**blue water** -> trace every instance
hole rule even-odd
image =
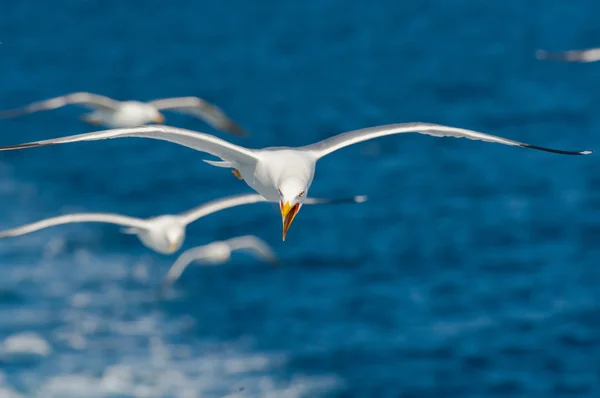
[[[407,135],[385,138],[340,151],[320,162],[310,194],[327,198],[367,193],[370,200],[362,205],[304,206],[283,243],[277,205],[260,203],[215,214],[190,226],[184,248],[245,234],[256,234],[271,243],[285,265],[276,270],[240,253],[222,267],[191,267],[166,302],[156,303],[155,288],[175,257],[155,254],[112,226],[71,225],[0,241],[0,397],[84,398],[104,397],[600,397],[600,184],[598,155],[570,157],[473,141]],[[219,105],[253,135],[233,142],[252,147],[307,144],[347,130],[397,122],[426,121],[479,130],[531,143],[570,150],[600,149],[600,64],[541,63],[532,56],[537,48],[556,50],[600,46],[599,3],[519,0],[477,2],[462,0],[359,2],[328,0],[302,2],[280,1],[3,0],[0,12],[0,109],[9,108],[73,91],[88,90],[121,99],[198,95]],[[1,153],[0,158],[0,226],[4,228],[71,211],[106,211],[143,216],[180,212],[214,198],[251,191],[227,170],[208,167],[202,154],[163,141],[125,139]],[[73,107],[0,122],[0,145],[92,131],[78,120],[83,111]],[[168,113],[166,123],[225,136],[194,118]],[[6,352],[10,340],[23,342],[22,354]]]

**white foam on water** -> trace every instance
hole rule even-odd
[[[4,387],[0,387],[0,398],[25,398],[25,397],[14,390],[10,388]]]
[[[25,356],[29,357],[32,356],[47,357],[52,351],[50,344],[42,337],[35,333],[27,332],[20,333],[8,336],[3,342],[0,351],[4,360],[8,358],[13,358]]]
[[[289,367],[290,353],[257,350],[251,338],[234,341],[209,341],[190,333],[200,321],[187,315],[173,316],[160,309],[149,309],[149,304],[155,303],[155,289],[160,281],[152,272],[152,264],[126,254],[80,250],[70,255],[62,252],[64,245],[52,242],[50,252],[31,248],[40,255],[39,263],[29,264],[12,257],[3,263],[5,273],[12,274],[10,287],[25,295],[24,300],[9,310],[1,309],[0,324],[5,330],[35,330],[45,335],[29,332],[12,335],[2,342],[2,353],[34,356],[36,361],[4,375],[0,380],[0,398],[38,397],[43,398],[92,398],[101,397],[136,398],[257,397],[289,398],[316,397],[343,387],[342,381],[334,375],[299,374]],[[25,293],[18,291],[21,284],[34,287]],[[60,242],[61,236],[59,232],[53,242]],[[37,245],[36,239],[29,244]]]
[[[123,362],[109,365],[97,376],[82,373],[47,375],[41,380],[41,385],[34,392],[36,396],[48,398],[87,398],[112,396],[125,397],[223,397],[262,397],[285,398],[313,397],[340,387],[342,382],[334,376],[318,376],[296,375],[290,380],[286,381],[277,380],[269,373],[285,365],[285,357],[257,353],[245,354],[241,352],[236,354],[230,352],[223,356],[217,354],[182,360],[174,356],[173,352],[167,351],[159,354],[155,352],[148,357],[143,356],[122,358]]]

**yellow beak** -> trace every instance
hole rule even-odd
[[[290,206],[289,201],[284,204],[280,202],[280,207],[282,218],[282,228],[283,226],[282,240],[285,241],[286,236],[287,232],[293,221],[299,209],[300,205],[296,203],[294,206]]]
[[[154,122],[160,124],[162,124],[165,120],[165,119],[164,115],[160,114],[155,118]]]
[[[170,242],[169,245],[169,249],[173,252],[174,252],[177,246],[177,242]]]

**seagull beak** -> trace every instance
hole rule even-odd
[[[175,252],[177,247],[177,242],[169,242],[169,248],[171,252]]]
[[[285,241],[286,236],[287,232],[300,208],[300,204],[295,204],[294,206],[290,206],[289,202],[286,202],[285,205],[280,201],[280,207],[282,218],[282,225],[283,229],[282,240]]]
[[[159,113],[155,119],[154,120],[155,123],[162,124],[165,120],[165,119],[164,115]]]

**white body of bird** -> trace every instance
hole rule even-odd
[[[162,123],[165,119],[164,117],[156,107],[150,104],[138,101],[123,101],[117,109],[113,110],[100,109],[84,115],[82,119],[90,124],[102,125],[113,128],[132,127],[141,126],[150,123]]]
[[[132,227],[122,230],[123,233],[132,234],[136,234],[141,243],[157,252],[164,254],[172,254],[180,249],[185,239],[187,225],[180,217],[171,215],[164,215],[145,220],[148,225],[144,228],[140,228]]]

